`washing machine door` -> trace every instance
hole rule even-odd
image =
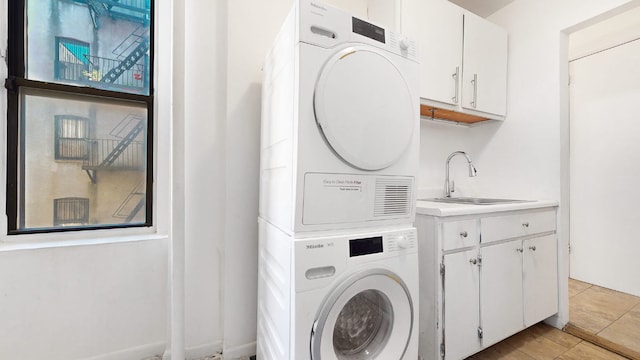
[[[365,170],[378,170],[388,167],[399,159],[407,148],[412,138],[416,123],[419,119],[416,110],[418,99],[413,97],[406,81],[398,67],[381,51],[375,48],[364,46],[351,46],[337,52],[324,64],[316,85],[314,95],[314,109],[317,123],[327,142],[336,154],[351,166]]]
[[[411,297],[405,285],[398,276],[386,270],[371,270],[360,274],[345,282],[326,298],[313,326],[311,337],[311,359],[316,360],[328,360],[332,359],[345,360],[378,360],[402,359],[409,343],[414,316]]]

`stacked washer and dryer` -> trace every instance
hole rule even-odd
[[[395,33],[352,16],[336,8],[310,0],[297,0],[266,59],[264,69],[260,174],[258,320],[257,337],[257,360],[287,360],[374,359],[383,360],[418,359],[418,258],[416,230],[412,226],[415,215],[415,190],[418,167],[419,125],[418,65],[415,44]]]

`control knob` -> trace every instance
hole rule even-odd
[[[396,241],[397,245],[399,249],[405,249],[409,246],[409,242],[406,236],[399,236]]]
[[[410,46],[410,44],[409,40],[405,37],[406,38],[402,38],[399,43],[400,49],[404,51],[408,50]]]

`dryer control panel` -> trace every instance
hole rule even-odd
[[[364,43],[387,51],[418,63],[417,43],[400,34],[356,17],[340,9],[315,0],[300,0],[297,2],[299,14],[298,25],[300,30],[297,41],[327,48],[334,48],[341,45],[352,43]]]
[[[367,37],[382,43],[386,43],[385,33],[385,29],[362,20],[352,16],[352,28],[353,32]]]

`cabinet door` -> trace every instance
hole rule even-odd
[[[481,248],[482,263],[480,271],[480,282],[481,324],[483,331],[483,346],[489,346],[510,336],[523,329],[522,255],[522,240],[516,240],[508,242],[492,245]]]
[[[445,347],[445,359],[462,359],[480,350],[481,344],[478,336],[479,318],[479,276],[478,265],[473,263],[477,258],[477,250],[470,250],[444,256],[445,272],[444,291],[444,319],[443,324]]]
[[[464,35],[462,97],[462,107],[467,109],[505,116],[506,112],[507,68],[507,32],[499,27],[471,13],[464,13]]]
[[[402,4],[402,33],[411,39],[417,41],[419,50],[421,67],[420,82],[420,97],[440,103],[455,105],[459,102],[458,80],[456,76],[461,76],[463,18],[463,10],[455,5],[445,1],[404,0]]]
[[[558,312],[558,278],[557,255],[557,239],[555,235],[551,235],[542,237],[530,239],[524,241],[523,275],[524,287],[524,318],[525,326],[529,326],[549,317]]]

